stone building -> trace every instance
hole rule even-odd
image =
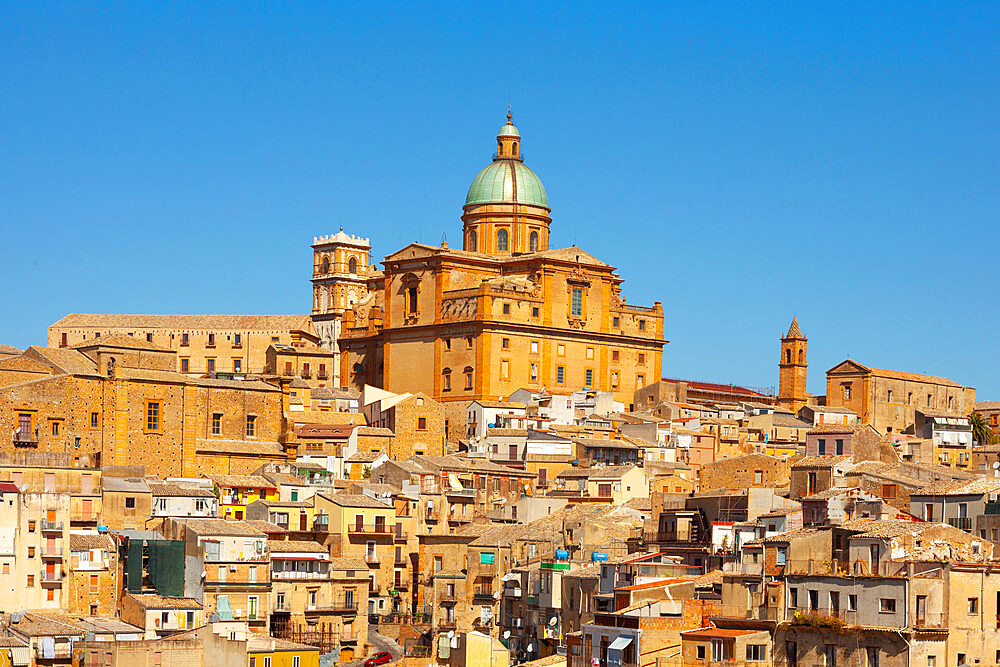
[[[658,302],[651,307],[628,304],[621,295],[622,280],[612,267],[577,247],[549,248],[550,207],[542,182],[522,161],[519,130],[508,120],[497,136],[497,157],[474,178],[464,205],[462,249],[414,243],[385,257],[382,272],[366,269],[361,280],[347,284],[342,274],[336,276],[348,302],[343,304],[340,370],[342,384],[360,388],[367,383],[393,391],[419,391],[448,405],[452,438],[461,435],[465,407],[471,400],[495,400],[520,388],[590,388],[614,392],[618,400],[631,404],[633,391],[659,375],[663,343],[663,310]],[[366,265],[367,240],[358,240],[356,246],[331,237],[331,248]],[[342,269],[334,257],[329,262],[330,274],[323,274],[325,246],[317,248],[319,285]],[[313,307],[323,310],[322,300]]]
[[[197,375],[217,373],[262,373],[265,369],[267,348],[274,343],[287,344],[317,341],[309,315],[162,315],[130,314],[74,314],[63,317],[49,327],[47,346],[55,348],[64,348],[114,335],[136,338],[176,353],[172,370],[182,373]]]
[[[763,454],[753,453],[704,464],[699,470],[699,490],[706,491],[727,488],[778,488],[788,486],[790,479],[791,465],[788,460]]]
[[[915,410],[923,410],[967,415],[974,410],[976,393],[974,388],[963,386],[947,378],[922,374],[872,368],[848,359],[827,371],[827,386],[826,401],[828,405],[849,408],[857,414],[862,424],[870,424],[883,434],[902,431],[915,425]]]
[[[785,336],[781,339],[779,369],[779,390],[777,402],[778,405],[795,412],[807,403],[810,397],[806,389],[807,369],[807,346],[808,340],[802,333],[796,318],[794,318]]]
[[[280,443],[285,426],[280,389],[264,382],[194,377],[175,372],[176,353],[143,340],[121,334],[113,334],[65,348],[30,347],[21,355],[0,360],[0,433],[6,434],[0,441],[0,446],[7,452],[25,451],[70,454],[76,466],[142,465],[150,475],[196,476],[200,473],[249,471],[268,461],[284,461],[287,457]]]

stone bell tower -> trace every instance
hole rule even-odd
[[[808,402],[808,394],[806,389],[807,371],[807,339],[802,333],[796,318],[794,318],[786,334],[781,340],[779,366],[779,384],[778,405],[796,411]]]

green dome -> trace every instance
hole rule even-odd
[[[497,203],[520,203],[549,208],[546,192],[540,180],[531,169],[524,165],[520,160],[510,159],[496,159],[494,162],[482,169],[472,182],[467,195],[466,205]]]
[[[500,137],[508,136],[515,137],[520,137],[518,129],[512,124],[513,123],[509,121],[503,125],[498,132],[497,136]]]

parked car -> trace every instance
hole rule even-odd
[[[375,654],[364,662],[364,667],[376,667],[379,665],[389,664],[392,660],[391,653],[383,651]]]

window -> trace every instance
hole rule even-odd
[[[645,331],[646,329],[646,321],[641,319],[638,322],[638,330],[641,331]]]
[[[826,444],[825,439],[817,439],[817,454],[821,456],[826,455]]]
[[[836,455],[843,455],[844,451],[844,443],[843,439],[835,439],[835,451]]]
[[[754,484],[762,484],[763,471],[761,470],[755,470],[754,473]]]
[[[968,598],[968,615],[978,615],[979,607],[979,597]]]
[[[565,366],[557,366],[556,371],[556,384],[565,384]]]
[[[759,644],[748,644],[746,647],[746,660],[753,662],[764,662],[766,655],[766,646]]]
[[[573,288],[571,294],[571,314],[576,317],[582,316],[582,303],[583,293],[581,288]]]
[[[510,304],[505,302],[502,306],[502,311],[504,315],[509,315],[510,313]]]
[[[444,369],[442,372],[442,391],[451,391],[451,373],[450,369]]]
[[[216,369],[216,362],[215,358],[206,358],[206,372],[210,373],[214,373]]]
[[[848,594],[848,611],[857,611],[857,594]]]
[[[242,341],[241,334],[239,333],[235,333],[233,339],[233,346],[236,347],[241,347],[242,345]]]
[[[645,354],[643,353],[639,353],[638,356],[638,363],[640,364],[644,364],[645,362]]]
[[[620,317],[615,315],[612,319],[612,326],[616,328],[620,326]]]
[[[503,350],[504,349],[510,349],[510,338],[504,337],[501,340]]]
[[[538,354],[539,350],[539,341],[535,340],[534,340],[530,342],[530,350],[531,354]]]
[[[645,386],[645,377],[642,373],[637,375],[636,383],[637,387],[641,388],[641,387]]]
[[[538,251],[539,247],[539,236],[536,231],[532,231],[529,236],[529,252],[534,252]]]
[[[208,339],[207,346],[210,347],[214,347],[216,343],[215,337],[215,333],[209,333],[208,335]]]
[[[696,655],[698,660],[704,660],[706,655],[706,648],[704,644],[698,644],[696,647]]]
[[[496,250],[500,252],[504,252],[508,251],[508,233],[506,229],[501,229],[497,231],[496,242]]]
[[[620,358],[620,354],[619,350],[613,350],[611,354],[611,358],[613,362],[618,362]]]
[[[538,307],[532,307],[531,314],[532,312],[532,318],[538,319],[539,315],[539,311],[540,312]]]
[[[180,358],[180,372],[184,373],[188,373],[190,368],[190,359],[186,357]]]
[[[503,380],[508,380],[510,377],[509,364],[509,360],[503,359],[500,363],[500,378]]]
[[[159,432],[161,427],[160,403],[155,401],[147,401],[145,413],[146,415],[146,431]]]
[[[851,396],[851,385],[847,384],[843,386],[843,400],[850,400]]]
[[[618,389],[619,380],[619,376],[618,372],[611,372],[611,389]]]
[[[232,364],[233,368],[233,372],[240,373],[242,369],[242,365],[241,364],[242,360],[238,358],[234,358]]]
[[[585,384],[587,388],[593,387],[594,373],[593,369],[586,369],[585,374]]]
[[[470,230],[468,239],[469,245],[469,250],[473,251],[477,251],[477,234],[475,230]]]
[[[59,421],[52,421],[51,424],[51,436],[59,436],[60,425]]]
[[[531,363],[529,369],[529,373],[531,381],[538,381],[538,363]]]
[[[789,606],[792,608],[798,608],[798,589],[794,588],[789,588]]]
[[[212,415],[211,430],[212,435],[221,435],[221,429],[222,413],[216,413]]]
[[[464,372],[465,380],[465,390],[473,390],[473,370],[470,368],[466,368]]]
[[[246,419],[246,437],[255,437],[256,431],[256,423],[257,417],[254,415],[248,415]]]
[[[134,509],[136,505],[136,501],[135,497],[125,497],[125,509]]]
[[[891,598],[881,598],[879,607],[880,613],[895,613],[896,609],[896,600]]]
[[[417,422],[417,430],[427,430],[427,417],[418,417]]]
[[[565,356],[565,345],[563,344],[557,344],[557,356]]]
[[[293,656],[292,659],[292,667],[300,667],[300,656]]]
[[[95,429],[99,427],[99,412],[90,412],[90,427]]]
[[[407,290],[407,312],[412,315],[417,314],[418,310],[418,291],[417,287],[409,287]]]
[[[181,333],[181,340],[180,345],[183,346],[188,346],[189,344],[189,334],[185,333]]]

